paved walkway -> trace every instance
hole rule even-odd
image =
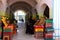
[[[25,34],[25,27],[19,27],[18,30],[17,36],[16,34],[13,38],[13,40],[43,40],[41,39],[35,39],[34,36]]]

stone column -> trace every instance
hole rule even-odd
[[[2,0],[0,0],[0,16],[3,15],[3,5]]]
[[[5,16],[5,13],[7,5],[5,4],[7,4],[6,1],[7,0],[1,0],[2,2],[2,4],[1,11],[0,11],[3,16]]]
[[[50,7],[49,12],[49,19],[52,19],[53,17],[52,7],[51,9]]]

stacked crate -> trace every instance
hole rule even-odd
[[[39,39],[43,39],[43,38],[44,26],[35,26],[35,38]]]
[[[5,30],[4,28],[3,35],[3,40],[12,40],[12,30],[8,28],[6,28]],[[7,37],[6,39],[4,38]]]
[[[45,35],[44,33],[45,37],[45,40],[53,40],[53,31],[54,33],[53,24],[53,20],[51,19],[47,19],[46,22],[45,31]]]
[[[0,40],[2,39],[2,27],[0,27]]]

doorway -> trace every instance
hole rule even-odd
[[[25,21],[26,12],[22,10],[17,10],[16,12],[15,10],[14,17],[16,18],[13,18],[17,20],[18,27],[24,27]]]
[[[24,2],[17,2],[9,6],[10,9],[7,8],[7,10],[6,11],[7,13],[5,14],[10,15],[8,17],[10,17],[11,20],[16,19],[18,21],[18,24],[17,25],[19,25],[20,28],[17,29],[18,31],[17,35],[14,35],[13,40],[18,40],[19,39],[19,40],[25,40],[27,38],[27,40],[33,38],[31,35],[26,35],[26,33],[25,32],[26,30],[25,29],[27,28],[24,25],[26,23],[27,26],[27,22],[30,17],[32,14],[34,12],[32,11],[33,9],[32,9],[32,6],[29,4]],[[23,18],[24,22],[23,22],[24,24],[19,24],[19,23],[22,23],[21,19]],[[27,18],[25,19],[25,17]],[[9,12],[9,13],[8,13]],[[29,27],[29,26],[28,26]]]
[[[44,12],[44,17],[45,15],[48,19],[49,17],[49,8],[50,7],[46,6]]]

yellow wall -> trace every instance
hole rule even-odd
[[[49,19],[52,19],[53,17],[52,8],[50,8],[49,11]],[[38,12],[40,18],[42,16],[43,18],[43,15],[44,11],[40,12]]]
[[[38,15],[39,13],[39,19],[42,15],[43,18],[43,12],[39,12]]]
[[[50,8],[49,15],[50,19],[54,18],[53,17],[52,8]]]
[[[1,11],[0,10],[0,15],[3,16],[5,16],[5,12]]]

